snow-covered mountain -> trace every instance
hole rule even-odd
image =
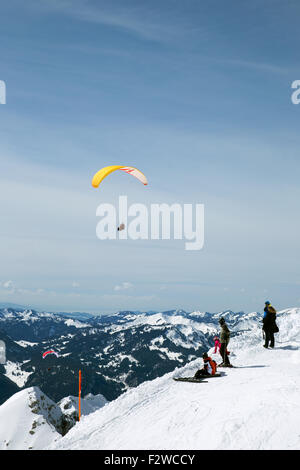
[[[171,379],[176,376],[192,376],[201,365],[201,360],[197,359],[182,367],[128,391],[101,409],[84,418],[71,429],[69,433],[50,445],[50,449],[195,449],[275,449],[300,450],[300,403],[299,399],[300,385],[300,309],[291,309],[279,312],[277,321],[280,331],[276,336],[275,350],[263,348],[261,325],[256,322],[233,338],[230,343],[231,361],[239,368],[221,369],[222,377],[210,379],[199,384],[175,382]],[[214,356],[211,348],[210,353]]]
[[[202,359],[198,357],[153,380],[146,380],[136,387],[129,389],[114,400],[108,403],[102,395],[95,396],[89,395],[82,400],[82,420],[77,423],[78,399],[74,396],[65,397],[56,404],[37,387],[29,387],[15,394],[0,407],[0,449],[103,449],[107,450],[138,449],[300,449],[300,404],[299,400],[300,380],[300,309],[289,309],[278,313],[277,320],[280,330],[276,337],[275,350],[267,350],[262,347],[263,340],[259,314],[238,314],[226,312],[212,316],[199,312],[184,314],[177,312],[142,314],[117,314],[116,333],[124,333],[130,321],[133,331],[141,324],[146,328],[168,327],[165,332],[174,334],[174,324],[186,329],[184,336],[193,341],[193,333],[202,322],[201,333],[210,335],[216,328],[214,324],[221,315],[225,317],[233,333],[230,343],[231,361],[237,368],[220,370],[223,376],[205,380],[199,384],[174,382],[173,377],[194,375],[195,371],[202,366]],[[220,362],[211,345],[207,348],[212,356]],[[113,327],[109,321],[105,327]]]
[[[30,387],[15,394],[4,403],[0,408],[0,450],[18,450],[22,449],[26,450],[30,449],[37,450],[43,449],[51,443],[61,438],[78,420],[78,398],[72,397],[67,397],[63,399],[57,404],[50,399],[37,387]],[[95,396],[89,395],[82,399],[82,403],[81,410],[82,416],[87,415],[104,406],[107,402],[102,395]]]
[[[12,338],[15,340],[25,340],[31,342],[45,340],[49,338],[65,334],[76,333],[78,328],[89,328],[90,325],[78,319],[76,315],[72,319],[64,314],[59,315],[59,314],[44,312],[40,312],[30,309],[22,309],[4,308],[0,310],[0,330],[2,330]]]
[[[219,330],[218,319],[222,315],[226,318],[232,330],[239,331],[239,325],[252,321],[257,322],[262,318],[260,314],[246,315],[242,313],[225,312],[213,314],[197,312],[188,313],[182,310],[173,310],[165,312],[136,312],[124,311],[111,315],[106,315],[90,318],[84,314],[84,321],[69,316],[28,310],[15,310],[11,309],[0,310],[0,340],[2,332],[9,338],[10,343],[14,342],[14,347],[7,347],[7,362],[4,368],[5,377],[20,387],[39,386],[55,403],[62,398],[76,393],[77,385],[76,380],[78,369],[81,369],[84,377],[83,385],[85,394],[91,393],[95,395],[100,392],[109,400],[117,398],[121,393],[147,380],[151,380],[173,370],[176,366],[183,365],[198,357],[213,344],[212,337]],[[59,358],[53,356],[43,360],[42,353],[48,349],[53,349],[59,354]],[[0,405],[7,398],[7,394],[2,398],[0,389]]]
[[[79,415],[78,406],[78,397],[73,396],[69,396],[64,398],[58,402],[58,405],[61,410],[62,411],[67,428],[69,429],[75,425],[78,420]],[[108,402],[104,396],[100,394],[96,395],[89,394],[82,398],[81,399],[81,415],[86,416],[105,406]]]
[[[57,428],[62,424],[62,413],[59,407],[36,387],[32,387],[15,394],[0,407],[0,449],[4,450],[27,449],[42,449],[54,440],[60,436]]]

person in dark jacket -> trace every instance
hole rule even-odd
[[[274,332],[278,332],[278,328],[276,324],[276,311],[269,301],[266,301],[265,304],[263,322],[263,328],[265,339],[264,347],[267,348],[269,347],[274,348],[275,341],[274,338]]]
[[[221,347],[220,348],[220,354],[222,357],[223,361],[219,366],[227,367],[231,367],[231,364],[229,360],[227,352],[227,348],[230,338],[230,332],[228,328],[224,319],[225,318],[219,318],[219,323],[221,327],[220,338]]]

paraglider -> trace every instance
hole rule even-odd
[[[58,358],[59,356],[57,352],[56,352],[52,349],[50,350],[48,350],[43,353],[42,358],[44,359],[49,356],[54,355]],[[51,367],[49,367],[48,370],[49,372],[51,369]],[[46,361],[46,364],[48,361],[50,360]]]
[[[111,165],[113,166],[108,166],[103,168],[97,172],[94,176],[92,180],[92,186],[96,188],[99,187],[100,184],[108,175],[117,170],[120,170],[130,174],[135,177],[145,185],[149,184],[148,183],[146,176],[139,170],[137,168],[129,166],[115,165]]]
[[[59,357],[57,353],[53,350],[49,350],[45,352],[44,352],[42,356],[44,360],[48,355],[52,355],[53,354],[57,357]]]

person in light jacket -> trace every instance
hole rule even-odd
[[[230,337],[230,332],[224,318],[221,317],[219,320],[219,323],[221,327],[220,338],[221,347],[220,348],[220,354],[222,357],[223,361],[219,366],[227,367],[231,367],[231,363],[230,363],[227,352],[227,347],[229,343]]]

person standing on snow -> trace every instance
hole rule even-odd
[[[270,347],[273,348],[275,343],[274,337],[274,333],[278,332],[279,330],[276,323],[276,311],[269,301],[266,301],[265,304],[263,322],[263,328],[265,339],[265,343],[263,346],[266,348]]]
[[[224,319],[225,318],[219,318],[219,323],[221,327],[220,338],[221,345],[220,350],[220,355],[222,356],[223,362],[218,366],[227,367],[232,367],[229,360],[227,352],[227,348],[230,338],[230,332],[228,328]]]

